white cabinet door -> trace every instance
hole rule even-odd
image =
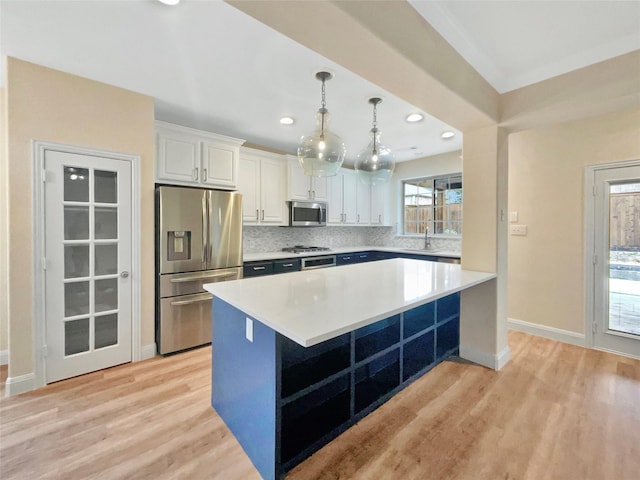
[[[202,183],[218,187],[223,187],[231,189],[235,189],[237,185],[237,177],[239,149],[235,147],[208,141],[202,141],[202,162],[201,175]]]
[[[342,192],[343,184],[342,175],[338,173],[338,175],[327,178],[327,195],[328,201],[327,224],[341,224],[343,217],[343,211],[342,207],[343,203],[343,196]]]
[[[177,132],[158,131],[157,171],[158,179],[162,180],[184,182],[193,182],[199,180],[200,155],[199,142],[191,136]]]
[[[242,195],[243,224],[257,224],[259,221],[261,208],[260,203],[261,194],[260,189],[260,159],[248,156],[239,159],[238,185],[238,189]]]
[[[288,181],[288,199],[293,200],[310,200],[312,197],[310,185],[310,177],[305,175],[297,160],[289,160],[288,165],[288,170],[289,174]]]
[[[312,199],[318,201],[328,201],[328,177],[309,177],[311,181],[311,185]]]
[[[341,174],[343,182],[343,196],[342,200],[343,206],[343,223],[348,224],[357,224],[357,180],[355,172],[350,170],[343,170]]]
[[[356,179],[356,223],[358,224],[367,225],[371,223],[371,187]]]
[[[388,225],[388,216],[385,211],[386,209],[388,197],[388,184],[383,184],[381,185],[375,185],[371,187],[371,223],[374,225]]]
[[[261,161],[260,173],[261,181],[261,204],[260,221],[264,223],[283,225],[287,221],[286,208],[286,194],[287,164],[284,160],[277,159],[263,158]]]

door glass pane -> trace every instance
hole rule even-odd
[[[64,240],[84,240],[89,239],[89,207],[79,206],[64,206]]]
[[[113,172],[96,170],[94,173],[94,192],[95,202],[100,203],[117,203],[117,173]]]
[[[118,278],[111,278],[113,279],[95,280],[95,311],[99,312],[103,311],[114,310],[118,308]]]
[[[85,277],[89,276],[89,245],[65,245],[64,248],[65,263],[64,274],[64,278],[70,278]]]
[[[99,316],[95,317],[95,349],[97,349],[116,344],[118,343],[118,330],[117,328],[118,314],[108,314],[110,315]]]
[[[110,244],[106,245],[95,245],[95,263],[94,270],[96,276],[113,274],[117,273],[118,263],[118,258],[117,256],[118,252],[116,244]]]
[[[640,335],[640,182],[636,182],[610,185],[609,200],[609,329],[629,334]]]
[[[101,207],[95,207],[95,239],[117,239],[117,208]]]
[[[89,332],[90,334],[89,318],[79,319],[65,322],[65,356],[71,355],[89,350]]]
[[[74,167],[64,167],[64,200],[68,201],[89,202],[89,179],[88,170]]]
[[[64,288],[65,292],[65,317],[80,315],[89,313],[90,293],[90,281],[83,281],[81,282],[66,283]]]

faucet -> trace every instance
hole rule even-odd
[[[426,227],[425,232],[425,240],[424,249],[427,250],[431,248],[431,244],[429,236],[429,229],[430,228]]]

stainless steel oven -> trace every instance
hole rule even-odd
[[[336,266],[336,255],[324,255],[322,256],[317,256],[302,258],[301,261],[301,269],[304,270],[322,268],[331,267]]]

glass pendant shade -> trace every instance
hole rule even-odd
[[[371,142],[358,155],[355,164],[358,179],[364,183],[369,185],[373,185],[385,183],[389,181],[394,170],[395,166],[394,158],[390,149],[380,143],[380,132],[376,129],[372,129],[371,134]]]
[[[395,161],[390,149],[380,143],[380,132],[377,127],[377,105],[383,101],[379,98],[374,97],[369,99],[369,103],[373,105],[373,127],[371,130],[371,141],[360,153],[357,157],[354,166],[359,180],[364,183],[370,185],[375,185],[385,183],[389,181],[394,170],[395,166]]]
[[[318,72],[315,77],[322,82],[322,103],[316,117],[316,129],[308,135],[301,137],[297,152],[298,159],[305,175],[323,177],[336,175],[343,163],[346,152],[345,144],[340,137],[328,130],[329,118],[329,113],[326,108],[325,95],[325,82],[334,76],[328,72]]]
[[[305,175],[319,177],[336,175],[343,163],[346,151],[344,143],[339,136],[328,130],[329,113],[324,107],[318,110],[316,129],[310,134],[302,137],[297,150],[298,159]]]

